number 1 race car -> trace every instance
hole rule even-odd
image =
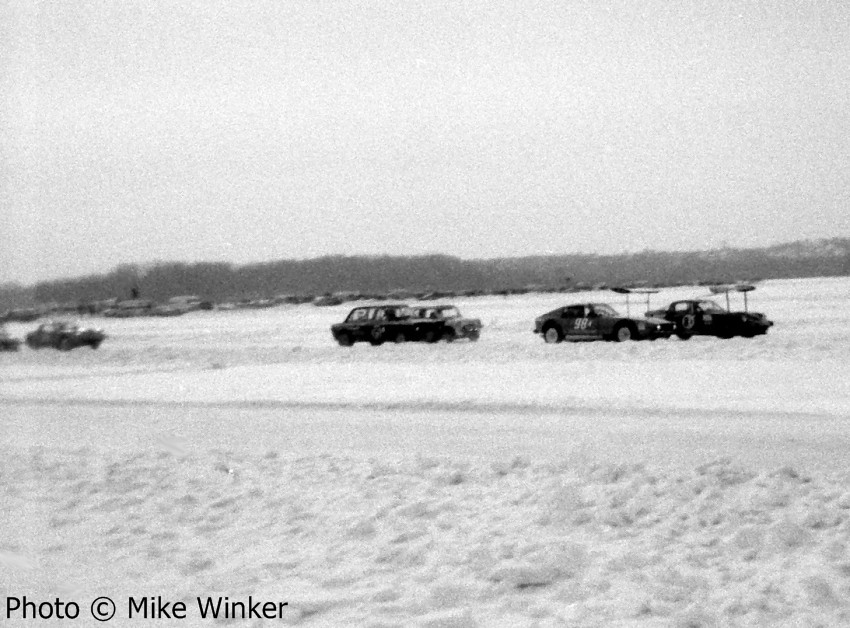
[[[591,304],[575,304],[553,310],[535,319],[534,333],[540,333],[546,343],[556,343],[566,340],[576,341],[583,340],[611,340],[620,342],[630,340],[669,338],[674,330],[673,323],[661,319],[623,316],[608,304]]]
[[[647,316],[658,316],[675,324],[675,334],[684,341],[695,335],[708,335],[726,339],[736,336],[751,338],[757,335],[764,335],[773,324],[763,313],[749,312],[745,304],[745,311],[731,311],[728,307],[729,292],[735,291],[744,293],[746,301],[746,293],[755,289],[752,285],[735,285],[733,286],[715,286],[710,289],[714,294],[725,293],[727,300],[727,309],[723,308],[713,301],[701,299],[675,301],[665,309],[647,312]]]

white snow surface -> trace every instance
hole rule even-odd
[[[156,596],[187,602],[187,618],[177,625],[214,625],[196,611],[197,595],[289,603],[280,619],[238,619],[233,625],[373,626],[848,626],[850,610],[850,278],[765,281],[750,297],[750,309],[765,312],[776,324],[764,338],[546,345],[532,331],[534,317],[569,302],[609,302],[625,312],[624,297],[609,292],[458,299],[456,305],[485,324],[480,342],[337,347],[328,331],[353,305],[325,308],[303,305],[255,311],[203,312],[163,319],[90,319],[110,335],[98,351],[0,353],[0,596],[77,600],[89,626],[88,601],[105,594],[120,602],[111,626],[163,625],[127,617],[127,597]],[[655,294],[652,307],[708,292],[704,288],[683,287]],[[646,310],[643,299],[631,299],[632,314]],[[9,626],[41,623],[4,616]],[[7,326],[20,337],[34,324]]]

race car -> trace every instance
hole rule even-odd
[[[749,312],[746,302],[746,293],[754,290],[755,286],[743,285],[714,286],[709,289],[715,294],[726,293],[727,309],[723,308],[714,301],[705,299],[681,300],[673,302],[667,308],[647,312],[647,316],[658,316],[675,324],[675,334],[684,341],[695,335],[708,335],[726,339],[738,336],[749,338],[759,335],[764,335],[773,324],[763,313]],[[745,311],[731,311],[728,306],[729,292],[742,292],[745,296]]]
[[[26,335],[25,340],[27,346],[33,349],[48,348],[53,348],[63,351],[68,351],[77,347],[86,346],[97,349],[106,337],[105,333],[100,329],[88,327],[82,327],[74,323],[62,321],[51,321],[42,324],[35,330]]]
[[[366,341],[376,346],[388,341],[398,343],[414,341],[436,342],[442,338],[446,325],[444,321],[417,317],[411,308],[404,304],[388,304],[390,305],[366,306],[354,308],[343,322],[331,326],[331,333],[339,345],[348,347],[359,341]]]
[[[456,306],[452,305],[434,305],[413,307],[413,315],[418,318],[443,321],[445,325],[441,337],[448,342],[465,338],[473,342],[479,340],[482,327],[481,319],[464,318]]]
[[[608,304],[599,303],[572,304],[553,310],[536,318],[534,332],[540,334],[546,343],[558,343],[565,340],[573,341],[596,340],[611,340],[621,342],[631,340],[669,338],[674,330],[673,324],[663,319],[623,316]]]

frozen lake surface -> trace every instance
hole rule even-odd
[[[99,351],[0,353],[3,471],[0,498],[4,595],[55,596],[60,589],[83,600],[103,595],[227,595],[289,601],[284,623],[303,625],[428,626],[652,626],[847,625],[850,621],[850,458],[846,454],[850,438],[850,278],[765,281],[751,297],[750,306],[776,322],[767,337],[547,345],[531,332],[534,316],[570,302],[608,302],[625,311],[623,297],[609,292],[459,299],[463,314],[483,319],[480,342],[337,347],[328,331],[353,305],[323,308],[304,305],[254,311],[202,312],[165,319],[90,319],[110,335]],[[653,307],[707,292],[701,288],[677,288],[653,296]],[[112,625],[136,625],[121,607]],[[33,324],[7,326],[20,337]],[[209,625],[191,612],[185,625]],[[646,309],[633,299],[632,314]]]

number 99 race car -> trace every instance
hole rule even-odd
[[[555,309],[535,319],[534,333],[541,334],[546,343],[556,343],[566,340],[574,341],[597,340],[611,340],[620,342],[631,340],[669,338],[674,330],[673,324],[663,319],[623,316],[608,304],[589,303],[571,305]]]

